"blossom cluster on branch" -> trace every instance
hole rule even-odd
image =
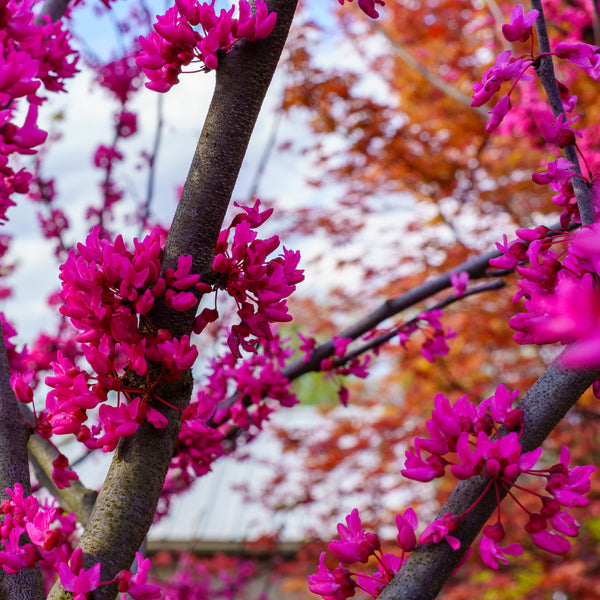
[[[213,70],[217,68],[219,55],[227,52],[243,38],[253,41],[268,37],[272,31],[276,21],[276,12],[269,13],[264,0],[256,0],[253,8],[248,0],[240,0],[238,18],[234,17],[235,5],[228,10],[223,9],[217,14],[214,8],[215,0],[201,3],[197,0],[176,0],[175,4],[162,16],[157,16],[157,22],[154,26],[155,31],[139,39],[142,50],[136,61],[150,81],[145,86],[157,92],[166,92],[177,83],[183,67],[193,63],[203,63],[206,69]],[[202,33],[193,28],[201,26]]]
[[[37,20],[33,10],[34,0],[1,0],[0,5],[0,221],[7,221],[6,210],[15,203],[12,197],[15,193],[22,194],[27,192],[32,179],[31,173],[24,168],[14,171],[12,159],[18,155],[36,154],[36,148],[46,140],[48,134],[37,125],[39,108],[47,98],[40,94],[44,91],[52,93],[64,91],[64,81],[74,76],[77,71],[77,56],[71,45],[70,35],[60,21],[53,24],[47,16]],[[22,125],[17,124],[17,110],[21,103],[26,103],[26,114]]]
[[[523,411],[512,407],[518,392],[511,392],[501,384],[493,396],[476,405],[463,396],[452,405],[441,393],[436,397],[431,419],[427,423],[429,437],[415,437],[414,451],[407,450],[403,476],[416,481],[425,482],[445,476],[447,467],[458,481],[481,475],[489,480],[486,488],[476,502],[461,514],[446,513],[426,527],[418,538],[420,544],[448,543],[454,550],[460,549],[460,541],[451,534],[458,529],[464,516],[473,509],[489,489],[493,490],[498,501],[497,520],[484,528],[479,547],[484,565],[497,570],[499,562],[507,564],[506,555],[518,555],[524,551],[519,543],[500,546],[505,537],[505,525],[502,521],[500,507],[500,489],[505,492],[529,515],[526,529],[537,547],[556,554],[563,554],[571,548],[567,537],[577,537],[581,527],[570,512],[572,508],[586,506],[590,503],[584,496],[590,489],[590,476],[595,470],[594,466],[570,466],[570,454],[566,445],[561,449],[559,463],[544,469],[534,468],[542,453],[542,447],[530,452],[523,452],[519,440],[523,429]],[[326,599],[341,600],[353,596],[357,588],[376,598],[402,566],[410,553],[416,548],[418,521],[413,509],[409,508],[395,517],[398,530],[397,541],[401,551],[400,556],[381,552],[381,543],[377,535],[364,530],[356,508],[346,519],[347,525],[338,525],[339,540],[330,541],[329,551],[344,564],[365,563],[373,556],[377,560],[378,570],[373,574],[355,573],[340,563],[332,572],[325,564],[325,552],[321,556],[317,574],[309,577],[310,590]],[[545,494],[524,485],[515,483],[520,475],[546,479]],[[522,493],[528,492],[541,501],[539,512],[531,512],[516,495],[515,489]]]
[[[51,572],[57,573],[66,591],[72,592],[75,600],[83,600],[88,597],[88,593],[103,585],[118,583],[120,592],[127,593],[135,600],[153,600],[161,597],[160,588],[147,584],[147,573],[151,562],[138,553],[137,560],[137,572],[134,574],[126,570],[121,571],[112,581],[100,582],[100,562],[89,569],[82,568],[82,548],[74,549],[76,523],[73,515],[63,515],[61,510],[51,505],[43,505],[32,495],[24,496],[22,486],[16,483],[14,489],[6,489],[9,499],[0,503],[0,514],[5,515],[0,530],[0,537],[4,550],[0,550],[0,565],[6,573],[13,574],[25,568],[33,568],[38,562]]]

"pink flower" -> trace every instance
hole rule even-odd
[[[556,118],[554,124],[542,119],[540,123],[540,131],[543,137],[547,142],[556,144],[561,148],[575,143],[575,136],[582,137],[581,133],[571,128],[570,125],[576,122],[580,118],[576,116],[566,122],[564,113],[562,113]]]
[[[455,287],[456,291],[456,296],[459,297],[463,295],[468,284],[469,280],[469,274],[466,270],[461,272],[452,272],[450,276],[450,280],[451,284]]]
[[[309,588],[312,593],[322,596],[326,600],[344,600],[354,595],[356,584],[351,578],[351,572],[340,564],[333,572],[325,566],[325,551],[320,556],[319,564],[317,573],[308,577]]]
[[[405,467],[401,470],[401,474],[405,477],[418,481],[425,482],[444,476],[446,462],[437,455],[433,455],[429,457],[424,461],[419,453],[417,454],[407,450],[405,453],[406,458],[405,463]]]
[[[492,115],[486,126],[486,132],[491,133],[498,127],[510,109],[511,107],[510,96],[503,96],[497,103],[494,108],[490,111],[486,111],[487,113]]]
[[[600,78],[600,49],[596,46],[584,43],[572,43],[562,42],[556,45],[555,54],[557,57],[566,59],[585,70],[597,82]]]
[[[597,469],[593,465],[569,467],[570,457],[570,453],[567,446],[562,446],[560,454],[560,462],[551,469],[548,478],[546,488],[556,499],[561,505],[569,507],[580,506],[587,506],[590,501],[582,496],[589,491],[591,486],[590,479],[591,474]]]
[[[518,4],[512,9],[511,13],[510,24],[506,24],[502,26],[502,31],[503,35],[507,41],[512,42],[519,41],[524,42],[528,40],[531,34],[531,29],[539,14],[538,10],[532,10],[525,13],[522,5]]]
[[[71,557],[71,566],[64,562],[59,563],[58,569],[60,580],[65,590],[74,593],[73,600],[85,600],[88,593],[98,588],[100,580],[100,562],[87,571],[82,568],[82,552],[81,548],[77,548],[73,553]]]
[[[505,566],[509,562],[504,555],[510,555],[514,556],[522,554],[523,550],[520,544],[516,543],[511,544],[505,547],[500,547],[498,542],[484,534],[482,535],[479,548],[482,559],[485,565],[493,569],[498,569],[498,561],[502,562]]]
[[[417,516],[412,508],[409,508],[405,510],[404,514],[399,513],[396,517],[396,522],[399,533],[396,538],[399,545],[403,551],[408,552],[413,551],[417,544],[415,532],[418,526]]]
[[[36,124],[38,115],[38,108],[35,104],[30,104],[26,118],[22,127],[18,128],[12,136],[11,141],[22,149],[29,149],[41,144],[46,140],[48,133],[39,129]]]
[[[490,100],[500,88],[503,82],[511,80],[521,73],[523,66],[523,60],[512,58],[510,50],[505,50],[498,55],[494,65],[484,72],[482,78],[482,83],[478,82],[474,84],[473,89],[474,93],[471,105],[475,107],[481,106]]]
[[[505,234],[503,237],[503,243],[496,242],[497,249],[502,253],[501,257],[494,258],[490,259],[490,266],[502,269],[514,269],[519,262],[525,260],[527,247],[525,244],[518,240],[514,240],[509,243]]]
[[[366,532],[363,527],[356,507],[346,518],[347,526],[338,523],[337,529],[339,534],[342,539],[332,541],[328,546],[329,550],[341,561],[346,563],[361,562],[365,563],[371,554],[380,547],[380,541],[376,534]]]
[[[454,551],[460,548],[460,541],[455,537],[449,534],[457,529],[461,521],[461,516],[449,513],[445,513],[441,518],[436,520],[427,527],[422,533],[419,540],[420,544],[434,543],[438,543],[445,539]]]
[[[147,584],[148,571],[151,567],[151,563],[149,559],[145,559],[141,553],[137,552],[136,557],[137,571],[135,575],[128,571],[121,571],[115,579],[119,584],[119,592],[126,592],[135,600],[155,600],[161,598],[161,591],[159,587]]]
[[[361,10],[370,17],[374,19],[380,17],[375,8],[376,4],[384,7],[385,3],[381,0],[358,0],[358,5]],[[342,5],[344,4],[344,0],[337,0]],[[354,0],[349,0],[347,1],[351,2]]]
[[[542,549],[555,554],[561,555],[567,552],[570,548],[570,542],[559,534],[545,530],[536,533],[532,533],[531,535],[535,545]]]
[[[574,176],[574,167],[567,159],[559,158],[549,163],[547,172],[541,173],[534,173],[532,176],[532,181],[539,185],[549,184],[554,191],[560,191],[564,183]]]

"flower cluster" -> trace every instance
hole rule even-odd
[[[523,411],[512,406],[518,394],[500,385],[494,395],[477,406],[464,396],[452,405],[442,394],[437,395],[431,419],[427,423],[429,438],[415,438],[414,451],[406,451],[406,462],[402,474],[408,478],[423,482],[444,476],[448,466],[452,475],[461,481],[477,475],[487,477],[489,481],[484,493],[493,488],[497,499],[502,488],[514,499],[513,489],[531,493],[540,500],[540,510],[536,513],[530,511],[515,498],[518,505],[527,512],[529,520],[525,528],[539,548],[557,554],[564,554],[570,547],[569,537],[577,537],[580,526],[570,513],[573,508],[586,506],[589,502],[584,496],[590,489],[590,476],[595,470],[594,466],[570,467],[570,451],[563,445],[558,463],[544,470],[534,468],[542,452],[542,448],[524,453],[519,441],[523,423]],[[396,516],[397,533],[396,540],[400,549],[399,555],[383,553],[378,535],[365,531],[356,508],[346,519],[346,525],[338,524],[338,533],[341,539],[330,542],[327,549],[341,562],[333,571],[325,565],[325,552],[321,555],[317,574],[308,577],[311,591],[328,600],[343,600],[352,596],[358,588],[376,599],[417,545],[417,516],[411,507]],[[506,556],[522,554],[523,549],[519,543],[500,546],[506,536],[499,509],[497,521],[484,528],[479,548],[483,563],[496,570],[499,563],[507,564]],[[461,548],[461,541],[452,534],[457,531],[463,518],[482,498],[483,494],[462,515],[446,512],[424,529],[418,539],[419,544],[448,543],[453,550]],[[514,482],[523,474],[546,480],[544,495]],[[379,571],[370,575],[353,572],[344,565],[367,562],[373,556],[377,561]]]
[[[79,441],[91,448],[102,447],[106,452],[114,449],[120,437],[133,434],[145,418],[159,428],[166,426],[165,417],[151,405],[151,400],[159,400],[155,390],[159,384],[177,379],[183,371],[191,367],[197,356],[197,351],[187,335],[175,340],[167,330],[155,330],[150,326],[142,333],[139,324],[152,308],[157,297],[164,296],[167,306],[179,311],[189,310],[198,304],[194,290],[200,276],[191,274],[191,257],[180,257],[177,270],[168,269],[161,277],[160,268],[162,249],[158,229],[136,244],[133,251],[129,250],[120,235],[113,243],[100,238],[96,227],[88,237],[85,244],[78,244],[78,252],[71,251],[61,270],[63,305],[60,310],[80,333],[76,338],[91,369],[80,367],[61,353],[51,365],[55,374],[45,379],[51,390],[47,397],[45,414],[36,427],[46,438],[51,434],[75,434]],[[19,400],[29,400],[22,378],[12,380]],[[88,411],[98,407],[99,425],[87,427]],[[146,384],[132,386],[127,383],[130,376],[140,379]],[[110,391],[117,394],[117,406],[107,403]]]
[[[265,240],[258,238],[255,229],[264,223],[272,213],[272,209],[260,212],[260,201],[251,207],[243,207],[243,212],[236,216],[229,227],[221,232],[217,244],[212,268],[217,277],[216,287],[225,290],[235,300],[240,321],[232,327],[227,342],[230,350],[235,357],[241,358],[241,350],[254,353],[258,340],[272,340],[271,322],[289,322],[292,318],[288,312],[286,299],[295,289],[296,284],[304,280],[303,271],[297,268],[301,254],[283,248],[283,254],[269,260],[270,255],[280,246],[279,238],[275,235]],[[199,333],[208,322],[217,318],[211,308],[202,312],[196,321],[195,332]]]
[[[519,442],[523,423],[522,410],[512,407],[518,392],[511,392],[501,384],[493,395],[477,406],[464,396],[452,405],[441,393],[436,398],[432,417],[427,423],[429,438],[415,438],[414,451],[407,451],[405,467],[402,471],[403,476],[419,481],[428,481],[445,475],[447,466],[455,478],[462,480],[479,475],[489,478],[487,489],[505,489],[512,496],[511,487],[519,476],[523,474],[546,479],[546,496],[532,491],[541,501],[540,513],[529,513],[529,524],[525,527],[538,547],[559,554],[566,552],[571,546],[564,536],[577,537],[580,528],[569,512],[573,507],[588,505],[589,501],[582,496],[590,490],[589,478],[596,467],[569,467],[569,450],[565,447],[561,450],[559,463],[545,470],[533,469],[542,452],[541,448],[524,453]],[[521,547],[514,544],[503,550],[498,545],[506,537],[499,513],[496,525],[485,527],[480,549],[484,564],[496,569],[499,552],[515,554]],[[420,539],[421,543],[438,542],[444,539],[456,550],[460,545],[457,539],[448,535],[458,528],[463,515],[445,514],[426,529]],[[521,491],[530,491],[523,486],[519,485]],[[424,458],[423,451],[430,455]],[[505,430],[501,435],[500,426]]]
[[[159,561],[161,557],[171,574],[164,580],[153,582],[159,584],[166,600],[176,600],[185,598],[185,600],[233,600],[237,598],[254,597],[250,590],[254,590],[257,577],[265,572],[257,559],[218,554],[210,557],[199,557],[189,553],[183,552],[178,555],[175,565],[170,557],[157,555],[153,560],[155,566],[161,566]],[[261,595],[257,598],[264,599],[267,594]]]
[[[445,328],[441,322],[442,310],[430,310],[422,313],[415,319],[401,327],[398,335],[401,345],[405,347],[412,334],[418,331],[422,331],[425,336],[425,340],[422,345],[421,350],[422,355],[430,362],[434,362],[437,356],[446,356],[449,351],[447,340],[454,338],[458,334],[448,328]],[[457,290],[460,292],[464,282],[464,277],[462,282],[458,282]]]
[[[509,321],[516,333],[514,337],[517,342],[523,344],[546,344],[550,343],[573,344],[565,358],[567,365],[577,367],[590,367],[600,365],[600,353],[597,348],[600,337],[600,289],[597,284],[600,271],[600,226],[596,223],[574,232],[551,237],[547,228],[541,226],[535,229],[517,231],[519,238],[511,243],[497,246],[504,252],[502,256],[490,262],[494,266],[515,268],[521,277],[518,281],[519,287],[514,300],[524,299],[526,312],[515,315]],[[552,246],[564,246],[568,248],[560,247],[553,251]]]
[[[158,16],[154,29],[148,36],[139,38],[142,49],[136,60],[150,81],[146,85],[149,89],[159,92],[166,92],[177,83],[182,67],[194,62],[202,62],[207,69],[213,70],[217,68],[219,54],[227,52],[243,37],[251,42],[268,37],[274,28],[276,20],[276,13],[269,13],[264,0],[255,0],[255,11],[248,0],[240,0],[238,17],[234,18],[235,6],[228,10],[222,9],[218,15],[214,8],[215,1],[201,3],[197,0],[176,0],[175,5],[162,16]],[[197,26],[202,27],[202,33],[193,28]]]
[[[346,518],[346,525],[339,523],[337,528],[341,539],[330,542],[328,549],[341,563],[331,571],[325,564],[326,552],[321,553],[317,573],[308,577],[309,590],[327,600],[342,600],[353,596],[357,588],[376,599],[401,567],[406,559],[405,554],[411,552],[416,546],[415,530],[417,526],[417,517],[410,507],[404,513],[397,516],[398,535],[397,540],[402,550],[401,556],[382,552],[379,537],[363,528],[357,509],[353,510]],[[341,564],[366,563],[372,556],[377,560],[378,570],[372,574],[352,571]]]
[[[9,156],[19,154],[24,155],[36,153],[35,148],[46,140],[47,133],[39,128],[37,124],[39,107],[46,98],[38,94],[43,89],[52,93],[64,90],[64,80],[73,77],[76,71],[77,56],[70,46],[70,37],[63,27],[61,22],[51,23],[48,18],[37,19],[33,11],[33,0],[3,0],[0,4],[0,119],[0,220],[6,220],[6,210],[15,203],[10,197],[16,193],[27,193],[32,175],[24,169],[15,172],[9,162]],[[27,102],[26,114],[22,125],[16,125],[15,118],[21,101]]]
[[[347,356],[347,351],[348,345],[352,342],[352,338],[347,338],[334,336],[332,340],[333,342],[333,356],[322,360],[320,364],[320,370],[326,373],[330,373],[332,377],[341,377],[349,375],[353,375],[360,378],[366,378],[368,375],[368,367],[370,360],[370,356],[368,355],[362,357],[358,356],[354,357]],[[311,338],[305,338],[299,334],[302,343],[300,349],[305,351],[304,360],[308,360],[315,345],[315,340]],[[340,384],[338,388],[338,396],[340,403],[344,406],[348,405],[349,392],[345,385]]]
[[[73,549],[74,520],[62,515],[58,508],[50,506],[42,506],[34,496],[24,496],[22,486],[16,482],[14,490],[6,489],[9,498],[0,504],[0,512],[4,517],[0,530],[0,538],[4,549],[0,551],[0,565],[6,573],[13,574],[25,568],[33,568],[38,562],[57,573],[65,590],[72,592],[76,600],[86,600],[87,594],[102,585],[118,583],[120,592],[126,592],[135,600],[151,600],[160,598],[160,589],[146,583],[150,562],[138,553],[137,558],[138,569],[135,575],[128,571],[121,571],[112,581],[100,582],[100,562],[87,570],[82,567],[82,548]]]
[[[236,359],[229,353],[211,361],[211,372],[195,399],[182,414],[182,426],[161,499],[163,505],[159,511],[159,516],[165,512],[172,495],[190,487],[194,480],[210,471],[213,461],[226,453],[223,443],[232,430],[245,432],[248,436],[253,437],[277,406],[289,407],[296,404],[297,400],[290,388],[291,383],[281,372],[293,351],[276,335],[272,340],[262,340],[257,352],[242,360]]]
[[[538,11],[534,9],[525,13],[522,4],[514,7],[511,13],[510,23],[502,27],[503,37],[510,42],[525,42],[531,38],[530,56],[514,57],[511,50],[505,50],[498,55],[494,65],[483,73],[482,81],[474,84],[472,106],[477,107],[484,105],[494,97],[504,82],[512,81],[512,85],[508,93],[500,99],[492,110],[486,112],[492,115],[485,129],[489,132],[495,131],[512,107],[510,96],[518,81],[527,81],[533,78],[525,72],[531,67],[535,66],[542,55],[538,56],[533,55],[532,27],[539,15]],[[583,70],[596,80],[600,77],[600,48],[586,43],[572,43],[562,42],[556,45],[555,51],[550,54],[558,58],[568,60]],[[571,111],[577,98],[570,97],[566,86],[561,83],[561,97],[567,101]],[[572,143],[570,136],[561,138],[561,143]]]

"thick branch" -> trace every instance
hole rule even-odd
[[[380,600],[431,600],[436,597],[483,526],[494,511],[497,504],[494,490],[490,489],[476,507],[466,515],[457,531],[453,533],[461,542],[461,548],[455,553],[445,541],[437,544],[420,545],[380,596]],[[562,360],[568,352],[568,347],[540,377],[518,405],[525,413],[524,431],[520,441],[525,453],[537,448],[577,401],[583,393],[600,375],[600,370],[575,370],[562,367]],[[461,514],[482,494],[488,482],[486,477],[476,477],[459,483],[441,510],[439,516],[447,512]]]
[[[285,42],[296,7],[296,0],[271,0],[267,6],[278,14],[275,30],[267,39],[253,43],[241,42],[220,60],[215,91],[169,235],[163,258],[163,268],[176,268],[179,255],[192,255],[194,272],[201,273],[210,269],[217,239],[253,128]],[[100,561],[102,565],[101,581],[111,580],[121,569],[128,569],[151,524],[181,425],[181,411],[189,403],[192,387],[191,373],[186,373],[177,383],[159,388],[158,394],[179,410],[174,410],[159,403],[155,406],[167,416],[169,423],[165,430],[157,430],[148,423],[142,424],[135,435],[121,440],[80,544],[84,552],[84,567],[89,568]],[[169,329],[175,338],[191,332],[195,310],[184,314],[168,310],[163,304],[151,313],[150,319],[154,327]],[[103,586],[93,593],[94,599],[113,599],[117,592],[115,586]],[[58,584],[49,595],[53,599],[71,597]]]

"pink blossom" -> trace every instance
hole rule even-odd
[[[402,550],[408,552],[412,551],[417,545],[415,532],[418,526],[417,516],[412,508],[409,508],[405,510],[404,514],[400,513],[396,515],[396,522],[398,530],[398,534],[396,538],[399,545]]]
[[[426,528],[422,533],[419,540],[420,544],[434,543],[438,543],[445,539],[454,551],[460,548],[460,541],[455,537],[449,534],[457,529],[461,521],[461,516],[449,513],[445,513],[441,518],[437,519]]]
[[[61,583],[65,590],[74,593],[73,600],[85,600],[88,593],[98,588],[100,581],[100,563],[98,563],[88,570],[83,569],[81,565],[81,560],[82,552],[81,548],[77,548],[73,553],[71,557],[71,566],[64,562],[60,563],[58,567],[58,571]]]
[[[423,460],[420,453],[416,454],[407,450],[405,453],[406,457],[404,469],[401,470],[401,474],[405,477],[418,481],[427,482],[439,477],[443,477],[445,473],[445,462],[438,455],[433,455]]]
[[[498,542],[484,534],[481,538],[479,548],[482,559],[485,565],[493,569],[498,569],[498,561],[502,562],[505,565],[509,563],[505,555],[510,555],[514,556],[522,554],[523,550],[520,544],[516,543],[511,544],[505,547],[500,547]]]
[[[473,100],[471,105],[475,107],[481,106],[490,100],[500,88],[503,82],[509,81],[519,75],[523,69],[523,60],[512,58],[510,50],[505,50],[498,55],[494,65],[484,72],[482,78],[482,82],[475,83],[473,87]]]
[[[587,506],[590,501],[582,496],[589,491],[591,486],[590,479],[591,474],[597,469],[593,466],[589,465],[585,466],[576,466],[569,469],[570,455],[569,450],[567,446],[562,446],[560,454],[560,462],[550,470],[550,474],[547,479],[546,489],[552,494],[561,505],[569,507],[580,506]]]
[[[136,60],[137,64],[151,81],[145,86],[157,92],[165,92],[178,82],[178,77],[183,67],[193,62],[202,61],[208,70],[218,68],[218,52],[228,52],[240,39],[245,38],[252,42],[269,36],[275,26],[276,13],[269,13],[264,0],[256,0],[254,16],[247,0],[240,0],[239,20],[233,17],[235,6],[227,11],[223,9],[217,14],[214,8],[214,1],[201,3],[196,0],[179,0],[164,15],[158,16],[154,29],[148,36],[138,38],[142,49]],[[202,32],[193,28],[200,25]]]
[[[309,588],[312,593],[322,596],[326,600],[344,600],[354,595],[355,591],[356,583],[351,577],[351,572],[340,564],[337,568],[332,571],[325,566],[325,551],[320,556],[317,574],[311,575],[308,578]]]
[[[361,10],[370,17],[374,19],[380,17],[375,8],[375,5],[385,6],[384,0],[358,0],[358,5]],[[344,0],[337,0],[342,5],[344,4]],[[351,2],[354,0],[349,0],[347,1]]]
[[[450,280],[451,284],[455,287],[456,291],[456,296],[459,297],[463,295],[468,284],[469,280],[469,274],[466,270],[461,272],[452,272],[450,276]]]
[[[555,554],[561,555],[567,552],[570,548],[570,543],[567,539],[556,533],[547,530],[543,530],[536,533],[532,533],[531,535],[535,545],[542,549]]]
[[[155,600],[161,598],[161,591],[159,587],[147,583],[148,572],[151,567],[151,563],[149,559],[144,557],[140,552],[136,552],[136,559],[137,571],[135,575],[128,571],[121,571],[115,579],[119,584],[119,592],[126,592],[135,600]]]
[[[561,148],[575,143],[575,136],[582,137],[581,133],[571,128],[570,125],[576,122],[580,118],[576,116],[566,121],[564,113],[562,113],[556,118],[554,123],[550,123],[544,119],[540,122],[540,131],[543,137],[547,142],[556,144]]]
[[[548,168],[547,172],[537,173],[533,173],[532,178],[533,182],[539,185],[549,184],[554,191],[560,191],[562,185],[574,175],[574,167],[567,159],[559,158],[547,164]]]
[[[576,43],[560,42],[555,49],[555,55],[560,58],[563,58],[582,68],[597,82],[600,78],[600,49],[596,46],[584,43]]]
[[[503,96],[496,104],[494,108],[490,111],[487,111],[487,113],[492,115],[486,126],[486,133],[492,133],[498,127],[510,109],[511,107],[510,96]]]
[[[502,26],[502,31],[503,35],[507,41],[512,42],[519,41],[526,42],[531,35],[531,29],[539,14],[538,10],[531,10],[525,13],[522,4],[517,4],[511,12],[510,24],[506,24]]]
[[[514,240],[509,243],[506,234],[503,237],[503,243],[496,242],[496,247],[503,255],[499,257],[490,259],[490,266],[491,266],[501,269],[514,269],[517,264],[526,258],[526,254],[527,246],[518,240]]]
[[[338,559],[345,563],[360,562],[366,562],[371,554],[380,547],[380,543],[379,539],[375,534],[366,532],[363,527],[356,507],[346,518],[347,526],[339,523],[337,527],[338,533],[342,539],[330,542],[328,548]]]

